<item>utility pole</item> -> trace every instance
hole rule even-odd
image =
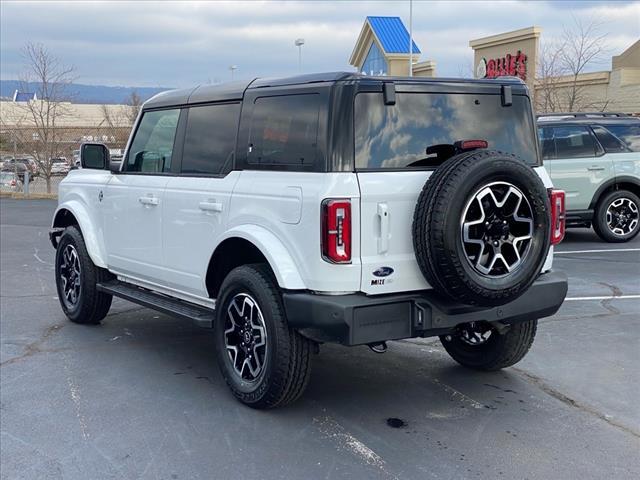
[[[237,68],[238,70],[238,66],[236,65],[231,65],[230,64],[229,69],[231,72],[231,78],[232,82],[234,78],[234,73]]]
[[[412,0],[409,0],[410,6],[409,29],[409,76],[412,77],[413,75],[413,48],[412,25]]]
[[[299,51],[298,60],[299,71],[301,74],[302,70],[302,58],[301,53],[302,47],[306,41],[302,38],[297,38],[294,43],[298,48]]]

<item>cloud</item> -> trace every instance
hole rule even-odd
[[[409,2],[342,1],[288,2],[155,2],[3,2],[0,23],[0,74],[3,79],[17,78],[22,69],[21,46],[27,41],[42,42],[64,62],[77,66],[78,82],[113,85],[164,86],[184,87],[202,82],[229,80],[229,65],[237,65],[236,78],[295,74],[298,70],[298,58],[294,40],[301,36],[306,42],[303,48],[303,70],[308,71],[352,70],[348,59],[366,15],[400,15],[408,25]],[[440,76],[458,76],[468,70],[473,55],[467,43],[471,39],[537,24],[542,27],[544,40],[561,34],[563,25],[574,17],[580,19],[596,18],[602,21],[613,54],[619,53],[637,39],[640,10],[640,2],[423,2],[415,0],[413,5],[415,38],[423,53],[420,60],[435,60]]]

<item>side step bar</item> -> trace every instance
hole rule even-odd
[[[212,328],[215,314],[214,310],[198,305],[181,300],[176,299],[133,285],[117,280],[114,280],[103,283],[96,284],[98,290],[112,295],[167,314],[191,320],[198,326],[206,328]]]

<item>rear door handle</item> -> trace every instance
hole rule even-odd
[[[587,170],[590,171],[602,171],[606,169],[603,167],[598,167],[592,166],[594,167],[588,167]]]
[[[380,222],[380,237],[378,240],[378,253],[387,253],[389,246],[389,218],[388,207],[387,203],[377,203],[377,214],[379,218]]]
[[[222,212],[223,208],[223,204],[213,201],[203,201],[199,203],[199,208],[204,211],[207,212]]]
[[[139,202],[144,205],[152,206],[156,206],[159,204],[159,200],[157,197],[150,195],[146,195],[148,196],[142,196],[138,198]]]

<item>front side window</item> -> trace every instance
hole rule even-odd
[[[606,128],[608,130],[625,144],[628,149],[634,152],[640,152],[640,124],[636,124],[634,125],[607,125]]]
[[[170,172],[172,154],[176,130],[181,109],[171,109],[145,112],[136,132],[129,151],[125,170],[129,172],[154,173]]]
[[[369,75],[387,75],[387,61],[375,42],[372,43],[361,69],[362,73]]]
[[[240,110],[240,104],[222,104],[194,107],[189,109],[182,159],[182,173],[193,174],[219,174],[227,171],[231,167],[236,141],[236,135]]]
[[[357,169],[421,168],[437,166],[453,154],[455,142],[466,140],[486,140],[490,149],[516,154],[530,165],[538,165],[538,157],[533,119],[529,99],[523,96],[513,95],[513,105],[502,107],[500,95],[473,94],[397,93],[395,105],[384,105],[382,93],[358,93],[355,102],[355,161]]]
[[[298,167],[304,169],[314,166],[318,156],[318,133],[320,102],[320,96],[316,94],[302,94],[285,96],[261,97],[256,99],[251,124],[247,162],[251,166],[277,166]]]
[[[588,128],[584,126],[558,126],[553,128],[553,134],[557,158],[561,159],[593,157],[596,155],[596,147],[594,139]]]

